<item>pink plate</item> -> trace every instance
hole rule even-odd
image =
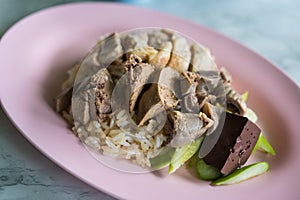
[[[139,8],[119,4],[101,3],[79,3],[55,7],[38,12],[20,21],[4,35],[0,44],[0,77],[1,83],[0,88],[1,102],[7,113],[26,138],[42,152],[61,167],[82,180],[95,187],[116,197],[128,199],[225,199],[300,199],[300,193],[300,144],[299,123],[300,105],[300,93],[299,86],[293,82],[275,66],[260,56],[234,41],[199,25],[171,16]],[[52,98],[58,93],[61,82],[66,76],[67,68],[81,59],[92,46],[100,35],[115,31],[122,31],[138,27],[164,27],[174,29],[183,33],[210,48],[215,56],[218,64],[226,67],[233,75],[235,87],[241,92],[248,90],[250,94],[249,101],[250,106],[258,113],[259,121],[267,137],[273,145],[277,153],[275,157],[262,154],[256,154],[257,159],[269,161],[271,168],[267,174],[236,185],[219,187],[213,187],[190,174],[183,168],[177,173],[171,176],[161,175],[157,173],[135,174],[124,173],[108,168],[94,159],[73,135],[62,118],[52,110]]]

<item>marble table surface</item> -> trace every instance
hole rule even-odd
[[[300,1],[290,0],[273,0],[258,0],[246,1],[230,0],[224,1],[210,0],[185,0],[179,1],[157,0],[128,0],[122,2],[156,10],[185,18],[209,27],[238,41],[264,56],[276,64],[299,85],[300,83],[300,28],[299,23],[300,17]],[[17,200],[38,199],[57,199],[68,200],[79,199],[83,200],[98,199],[115,199],[89,186],[71,175],[56,165],[37,150],[26,140],[10,121],[1,107],[0,112],[0,199],[4,200],[19,199]],[[0,0],[0,36],[14,22],[24,16],[36,10],[53,5],[61,3],[72,2],[72,0],[45,0],[41,1],[37,0]]]

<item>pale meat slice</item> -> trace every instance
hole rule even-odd
[[[105,67],[117,60],[121,57],[123,56],[123,51],[119,34],[115,33],[114,33],[104,40],[103,45],[100,46],[100,50],[98,53],[98,60],[101,66]],[[116,62],[119,63],[119,61]]]
[[[168,67],[161,69],[159,76],[157,83],[158,83],[159,95],[165,108],[168,110],[173,108],[178,104],[180,96],[180,81],[181,76],[177,71],[172,68]]]
[[[88,78],[92,76],[99,70],[104,67],[106,67],[112,63],[120,64],[122,61],[123,50],[121,44],[119,34],[115,33],[114,33],[105,37],[101,37],[101,38],[98,42],[88,54],[85,58],[80,64],[80,66],[76,77],[76,81],[74,82],[78,83],[82,81],[83,79]]]
[[[226,98],[227,109],[236,114],[242,115],[242,116],[246,113],[247,107],[247,106],[244,100],[243,99],[242,95],[241,95],[236,91],[227,83],[224,84],[225,88]]]
[[[133,53],[140,57],[144,62],[150,61],[149,60],[150,58],[155,57],[156,53],[157,55],[157,50],[150,46],[148,46],[148,34],[145,32],[138,31],[130,34],[126,34],[125,36],[122,36],[121,43],[123,48],[124,54],[125,52],[127,59],[129,56],[129,55]]]
[[[165,67],[168,63],[171,56],[172,44],[172,43],[168,41],[169,42],[164,42],[158,50],[158,53],[156,55],[149,59],[149,61],[150,63],[155,65],[159,67]]]
[[[142,125],[150,119],[157,115],[161,112],[165,110],[170,110],[176,107],[179,101],[177,97],[176,97],[179,93],[179,74],[174,69],[170,68],[165,68],[161,70],[157,83],[158,84],[152,84],[149,89],[144,92],[141,97],[138,105],[137,114],[137,124]]]
[[[100,122],[106,119],[111,112],[111,98],[114,84],[110,74],[106,68],[105,68],[96,73],[92,78],[91,82],[97,85],[93,86],[95,87],[95,102],[98,118]]]
[[[141,95],[141,98],[138,105],[137,113],[137,124],[140,126],[150,119],[155,117],[156,116],[160,113],[164,111],[164,109],[163,105],[159,96],[158,87],[158,85],[157,84],[153,84],[150,88]]]
[[[195,72],[204,71],[214,71],[218,70],[216,63],[215,63],[213,58],[211,55],[210,51],[206,48],[198,44],[193,44],[190,49],[191,51],[191,61],[189,71]]]
[[[79,122],[81,124],[85,124],[92,120],[97,120],[102,121],[106,119],[111,111],[111,98],[113,86],[113,83],[110,75],[106,68],[103,68],[91,77],[88,81],[84,81],[80,84],[74,88],[74,93],[72,97],[72,111],[74,118],[75,122]]]
[[[189,67],[191,56],[190,48],[188,43],[187,43],[186,39],[176,34],[172,33],[170,33],[171,35],[171,39],[173,46],[170,60],[169,61],[168,66],[169,66],[175,69],[180,72],[187,71]]]
[[[118,110],[122,109],[129,110],[129,112],[132,112],[136,104],[138,98],[143,88],[147,83],[151,82],[150,78],[151,78],[154,71],[155,71],[155,67],[152,65],[144,63],[141,63],[141,59],[132,53],[129,57],[128,61],[124,65],[125,70],[126,68],[126,73],[119,79],[114,88],[113,93],[113,104],[114,110]]]
[[[206,131],[213,123],[204,113],[197,114],[191,113],[182,113],[178,111],[170,111],[172,112],[168,112],[167,119],[167,120],[164,127],[164,133],[168,136],[169,144],[170,146],[175,148],[183,146],[189,144],[196,139],[203,135]]]
[[[169,34],[166,33],[161,30],[158,31],[156,30],[151,32],[148,35],[148,45],[155,48],[156,49],[161,49],[162,45],[167,42],[170,41],[171,41],[170,38]]]
[[[80,123],[78,124],[84,125],[93,120],[97,120],[98,118],[96,111],[95,98],[95,93],[94,89],[90,89],[83,91],[79,94],[75,95],[73,95],[72,100],[72,111],[75,124]]]
[[[55,108],[56,112],[60,112],[64,110],[68,110],[68,108],[69,108],[71,104],[71,100],[73,87],[68,87],[70,88],[65,88],[54,100],[55,104]]]

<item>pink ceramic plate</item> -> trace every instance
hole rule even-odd
[[[271,63],[245,47],[221,35],[196,24],[171,16],[139,8],[117,4],[99,3],[79,3],[50,8],[32,15],[19,22],[6,33],[0,44],[0,59],[1,101],[8,114],[27,139],[52,160],[63,168],[82,180],[95,187],[114,196],[129,199],[256,199],[299,199],[300,161],[300,137],[299,130],[300,96],[299,87]],[[274,146],[277,153],[276,157],[271,157],[261,154],[257,154],[258,160],[267,160],[271,167],[270,172],[257,178],[236,185],[220,187],[212,187],[206,182],[199,180],[182,169],[177,174],[170,176],[161,176],[155,173],[139,174],[130,174],[119,172],[104,166],[92,157],[73,135],[62,118],[52,110],[52,99],[59,90],[61,81],[66,77],[66,69],[71,65],[80,60],[96,41],[99,35],[115,31],[122,31],[133,28],[146,26],[166,27],[177,30],[187,35],[210,48],[219,65],[226,66],[233,76],[235,85],[241,92],[246,90],[250,92],[249,104],[258,113],[259,121],[270,141]]]

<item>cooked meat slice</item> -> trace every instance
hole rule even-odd
[[[160,98],[166,110],[172,109],[177,105],[179,101],[178,99],[180,96],[180,81],[179,81],[181,76],[178,72],[173,69],[169,67],[165,68],[163,68],[160,72],[159,77],[157,82],[159,86],[158,85],[158,90]]]
[[[157,50],[156,50],[152,47],[148,46],[148,36],[146,32],[144,32],[138,31],[138,32],[127,34],[124,36],[123,36],[121,41],[124,52],[125,53],[127,58],[133,53],[140,57],[144,62],[148,62],[150,58],[155,57],[156,53],[157,55]]]
[[[220,120],[220,117],[224,111],[224,109],[218,107],[211,104],[207,102],[206,101],[203,107],[203,112],[215,123],[207,130],[206,135],[210,135],[217,127]]]
[[[162,45],[167,42],[170,41],[170,36],[162,31],[156,31],[156,30],[148,34],[148,45],[155,48],[156,49],[161,49]]]
[[[170,60],[169,61],[168,66],[169,66],[175,69],[180,72],[186,71],[188,70],[191,57],[191,53],[190,50],[189,45],[186,40],[186,39],[182,37],[177,34],[171,33],[169,32],[173,46]]]
[[[243,97],[234,90],[230,85],[226,84],[224,84],[225,88],[226,95],[226,99],[227,109],[233,113],[239,114],[240,115],[244,115],[246,111],[247,107],[246,103],[244,102]]]
[[[114,64],[120,64],[122,61],[123,50],[121,45],[119,36],[116,32],[105,37],[102,37],[80,64],[80,65],[76,78],[76,83],[78,83],[87,78],[87,79],[94,75],[96,72],[102,68],[106,67],[113,63]]]
[[[123,56],[123,51],[119,34],[115,33],[113,33],[103,41],[101,47],[100,45],[97,58],[100,65],[100,66],[105,67],[112,63],[118,59]],[[120,61],[117,61],[117,63],[120,63]]]
[[[182,106],[183,112],[189,112],[198,113],[205,103],[207,102],[215,104],[217,101],[221,106],[225,106],[224,100],[225,94],[223,83],[220,76],[219,76],[218,72],[214,71],[203,71],[199,72],[187,72],[183,73],[183,78],[180,83],[181,84],[182,100]]]
[[[190,49],[192,54],[191,59],[191,63],[189,69],[189,71],[195,72],[204,71],[215,71],[217,70],[217,66],[212,57],[210,51],[206,48],[198,44],[193,44]]]
[[[91,80],[93,84],[97,84],[95,86],[95,103],[97,111],[97,114],[100,122],[104,120],[105,120],[109,113],[111,113],[111,99],[113,88],[113,82],[110,74],[107,69],[104,68],[94,75]]]
[[[143,89],[143,88],[148,82],[155,70],[154,66],[148,64],[142,63],[135,67],[132,72],[128,72],[130,73],[130,79],[129,83],[130,83],[131,94],[129,102],[129,111],[132,112],[136,104],[138,98]]]
[[[225,83],[230,83],[232,79],[230,73],[223,67],[220,69],[220,73],[221,77]]]
[[[160,113],[164,111],[164,109],[163,105],[159,96],[158,87],[158,85],[157,84],[153,84],[151,87],[142,94],[139,102],[137,112],[136,110],[137,118],[137,123],[140,127],[142,125],[150,119],[155,117],[156,116]]]
[[[82,124],[82,125],[86,124],[90,121],[93,120],[97,120],[98,118],[96,111],[95,98],[95,93],[94,89],[88,89],[84,91],[83,91],[79,94],[73,95],[72,100],[72,111],[75,124],[76,123]]]
[[[106,68],[103,68],[96,73],[87,80],[83,81],[79,84],[75,86],[73,95],[72,100],[72,109],[75,121],[77,121],[82,124],[86,124],[88,122],[92,120],[97,120],[103,121],[108,115],[111,111],[111,98],[113,86],[113,83],[110,75]]]
[[[125,67],[121,65],[111,64],[111,65],[107,67],[107,69],[111,75],[112,78],[115,84],[126,72],[126,71]]]
[[[140,31],[138,32],[131,33],[129,34],[125,34],[125,36],[123,36],[121,41],[124,52],[127,53],[133,51],[133,50],[142,48],[149,45],[147,44],[148,40],[148,36],[146,32],[142,32]]]
[[[170,141],[170,146],[175,148],[186,145],[190,143],[201,136],[205,132],[202,128],[204,124],[202,120],[200,119],[199,115],[191,113],[183,113],[176,111],[170,111],[172,112],[168,112],[167,119],[166,124],[165,122],[164,130],[165,134],[171,138]]]
[[[180,74],[173,69],[168,67],[162,69],[159,74],[159,77],[156,84],[152,84],[149,89],[144,92],[141,97],[139,103],[137,111],[136,110],[137,116],[137,121],[139,125],[143,125],[147,121],[157,115],[164,110],[170,110],[176,107],[179,101],[176,96],[179,95],[179,90],[178,81]]]
[[[68,78],[63,82],[62,87],[63,90],[69,88],[73,87],[73,86],[75,82],[76,77],[80,66],[80,64],[76,64],[75,66],[69,69],[67,73],[68,73]]]
[[[71,100],[73,87],[68,87],[70,88],[65,88],[54,100],[55,104],[55,108],[56,112],[60,112],[64,110],[67,110],[70,106],[71,104]]]
[[[181,106],[183,112],[194,113],[199,113],[200,110],[202,106],[202,104],[199,100],[196,94],[196,90],[198,86],[197,78],[197,74],[189,72],[183,73],[183,75],[184,78],[180,81],[182,100]],[[203,100],[201,99],[200,99],[201,101]]]
[[[113,95],[113,105],[115,110],[123,109],[127,110],[128,108],[130,112],[132,112],[136,104],[138,98],[144,86],[148,83],[150,78],[152,78],[153,72],[155,71],[155,67],[152,65],[144,63],[141,63],[141,59],[137,56],[133,54],[131,54],[128,59],[128,60],[124,65],[126,72],[119,80],[116,84],[114,88]]]
[[[163,67],[167,65],[171,56],[172,44],[172,43],[168,41],[168,42],[163,43],[159,49],[156,55],[149,59],[149,63],[152,64],[153,64],[159,67]]]

